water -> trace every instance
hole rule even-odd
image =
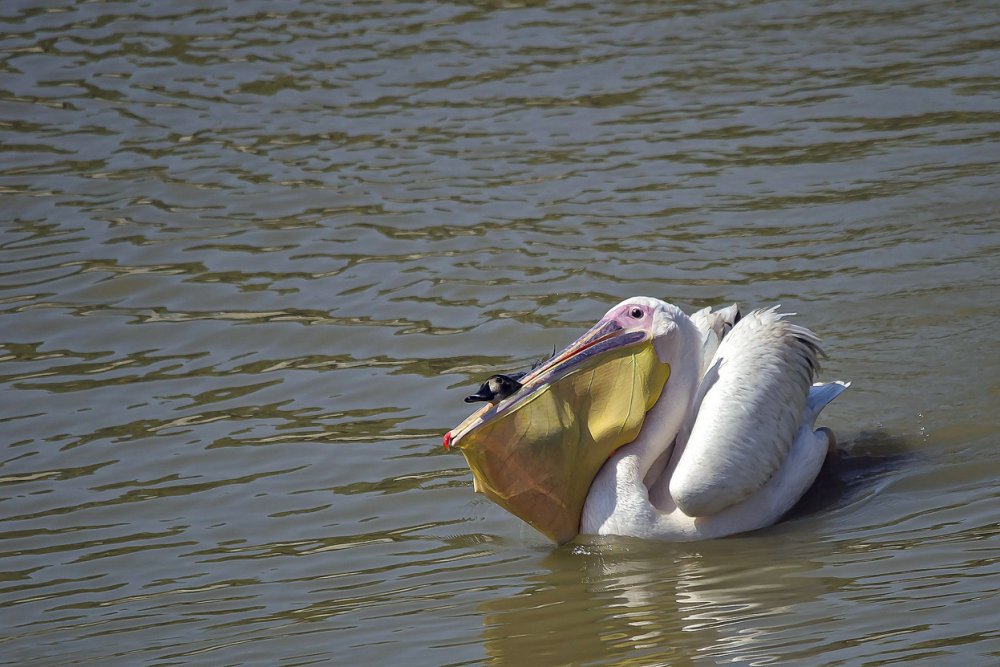
[[[0,10],[0,448],[0,658],[4,664],[520,664],[995,664],[1000,658],[997,414],[1000,134],[996,3],[313,3],[4,2]],[[469,412],[461,398],[491,371],[518,369],[571,340],[613,304],[634,293],[662,297],[689,309],[738,301],[746,307],[780,303],[823,337],[829,354],[822,377],[855,382],[824,416],[853,455],[826,473],[827,488],[792,519],[750,536],[684,546],[609,539],[555,548],[478,495],[459,453],[444,453],[439,438]]]

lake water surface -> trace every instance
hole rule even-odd
[[[0,663],[21,665],[110,664],[627,664],[994,665],[1000,663],[1000,454],[1000,381],[1000,12],[995,2],[296,2],[31,2],[0,4]],[[788,521],[754,534],[691,545],[588,539],[558,549],[474,492],[461,454],[441,449],[441,436],[470,412],[461,399],[492,371],[520,369],[573,339],[615,303],[637,293],[664,298],[689,310],[710,305],[781,306],[822,336],[829,355],[821,379],[851,379],[854,386],[823,414],[850,454],[824,474],[825,487]]]

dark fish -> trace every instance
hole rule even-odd
[[[525,373],[517,373],[510,375],[505,375],[499,374],[491,376],[486,382],[481,385],[478,392],[465,398],[465,403],[471,403],[480,401],[493,402],[502,400],[513,394],[523,386],[519,381],[520,378],[524,377]]]

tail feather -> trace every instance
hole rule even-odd
[[[849,387],[852,383],[837,380],[829,383],[815,383],[810,389],[806,404],[803,425],[807,425],[814,426],[815,421],[822,410]]]

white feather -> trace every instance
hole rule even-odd
[[[731,306],[714,311],[709,308],[705,308],[694,313],[690,318],[703,337],[701,352],[703,361],[701,371],[701,376],[705,374],[717,350],[723,339],[732,329],[741,317],[738,305],[733,303]]]

